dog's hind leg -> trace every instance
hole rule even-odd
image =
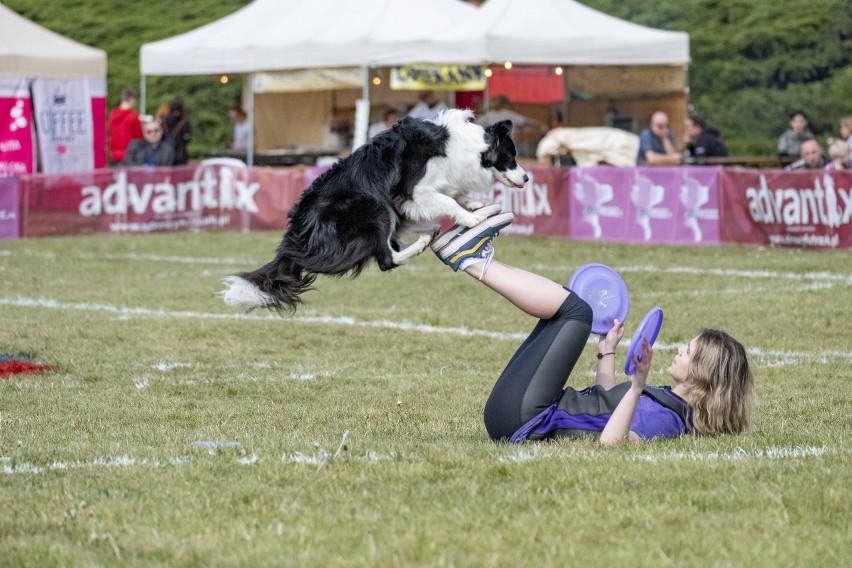
[[[440,226],[435,226],[430,233],[422,234],[410,245],[400,251],[393,250],[389,243],[388,247],[390,252],[393,267],[401,265],[406,263],[416,256],[424,252],[437,235],[440,230]],[[379,265],[382,270],[386,270],[389,268],[383,268],[381,261]]]

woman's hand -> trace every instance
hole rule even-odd
[[[604,353],[614,352],[618,345],[624,334],[624,324],[616,318],[613,323],[613,327],[605,335],[601,334],[599,337],[599,352]]]
[[[634,356],[634,363],[637,370],[631,378],[631,381],[635,387],[642,388],[645,386],[653,355],[653,350],[648,340],[642,337],[643,345],[642,343],[641,361],[639,356]]]

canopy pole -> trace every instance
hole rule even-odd
[[[139,99],[140,105],[140,114],[146,114],[146,75],[142,74],[140,80],[140,89],[139,93],[140,97]]]
[[[367,136],[369,128],[370,102],[370,96],[371,70],[368,64],[362,68],[362,77],[363,81],[362,88],[362,96],[360,100],[356,101],[356,107],[354,135],[352,142],[352,150],[353,152],[367,141]]]
[[[248,78],[247,101],[247,118],[249,125],[249,130],[246,151],[246,162],[249,167],[253,166],[254,154],[254,85],[255,73],[249,73]]]

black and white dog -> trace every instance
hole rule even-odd
[[[384,272],[405,263],[425,250],[436,235],[439,227],[432,226],[407,247],[400,249],[401,236],[418,224],[449,216],[459,225],[473,227],[487,218],[475,211],[487,204],[470,200],[464,191],[488,193],[494,179],[508,186],[522,188],[529,177],[517,163],[515,146],[510,136],[512,124],[507,120],[485,128],[473,123],[472,111],[450,110],[443,112],[434,122],[405,118],[386,131],[373,138],[348,157],[336,163],[309,186],[288,214],[288,226],[273,261],[256,270],[227,277],[221,294],[226,304],[248,311],[260,307],[293,312],[301,301],[300,295],[310,289],[318,274],[341,276],[348,273],[356,277],[373,258]]]

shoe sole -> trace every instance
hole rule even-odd
[[[465,236],[463,239],[458,237],[442,248],[435,251],[443,260],[454,256],[464,247],[481,238],[491,238],[497,235],[502,228],[511,224],[515,216],[511,213],[503,213],[503,214],[492,216],[473,228],[463,229],[462,233],[469,233],[475,236]]]
[[[431,247],[434,252],[438,252],[460,234],[469,229],[466,227],[455,225],[442,235],[438,239],[432,243]],[[502,206],[498,204],[492,204],[474,211],[475,213],[484,213],[488,219],[502,212]]]

